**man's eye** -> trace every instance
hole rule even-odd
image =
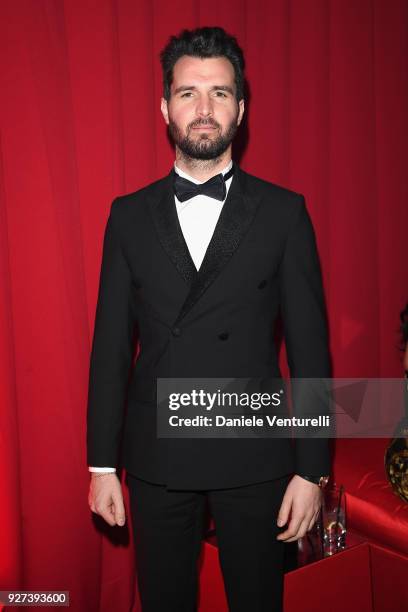
[[[219,96],[226,98],[228,96],[222,91],[218,91],[217,90],[216,95]],[[184,97],[188,96],[193,95],[192,92],[183,92],[185,93],[181,94],[181,97]]]

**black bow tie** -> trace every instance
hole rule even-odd
[[[199,194],[203,194],[221,201],[225,199],[227,191],[225,182],[234,174],[234,163],[231,169],[224,175],[221,173],[216,175],[204,183],[198,184],[192,182],[182,177],[173,169],[174,179],[173,185],[175,194],[180,202],[185,201]]]

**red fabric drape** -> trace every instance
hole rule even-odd
[[[102,611],[131,609],[134,580],[131,535],[102,537],[87,505],[88,479],[85,450],[85,421],[89,356],[97,292],[103,232],[111,202],[114,196],[137,189],[167,173],[174,157],[160,112],[161,76],[158,54],[170,35],[198,25],[221,25],[237,37],[245,52],[250,95],[246,109],[247,146],[239,162],[247,171],[305,194],[317,233],[329,310],[335,376],[400,376],[401,364],[397,346],[398,314],[407,299],[406,229],[408,225],[406,151],[408,136],[408,3],[404,0],[174,0],[80,0],[4,0],[0,6],[1,82],[0,111],[0,280],[2,291],[0,314],[1,411],[0,416],[0,531],[0,588],[70,589],[72,610]]]

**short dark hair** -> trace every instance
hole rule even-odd
[[[245,62],[243,52],[239,46],[235,37],[231,36],[222,27],[202,27],[191,30],[183,29],[178,36],[171,36],[167,44],[160,53],[160,57],[163,74],[163,96],[168,102],[170,98],[170,88],[173,81],[173,69],[177,60],[184,55],[202,58],[223,57],[227,58],[233,66],[235,75],[236,95],[237,102],[244,97],[244,74]]]

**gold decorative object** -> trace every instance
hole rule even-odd
[[[406,383],[404,387],[404,398],[405,416],[399,424],[394,437],[386,450],[384,460],[386,473],[393,490],[403,501],[408,502],[408,303],[405,309],[400,315],[401,322],[402,342],[404,353],[404,361],[405,377]]]

